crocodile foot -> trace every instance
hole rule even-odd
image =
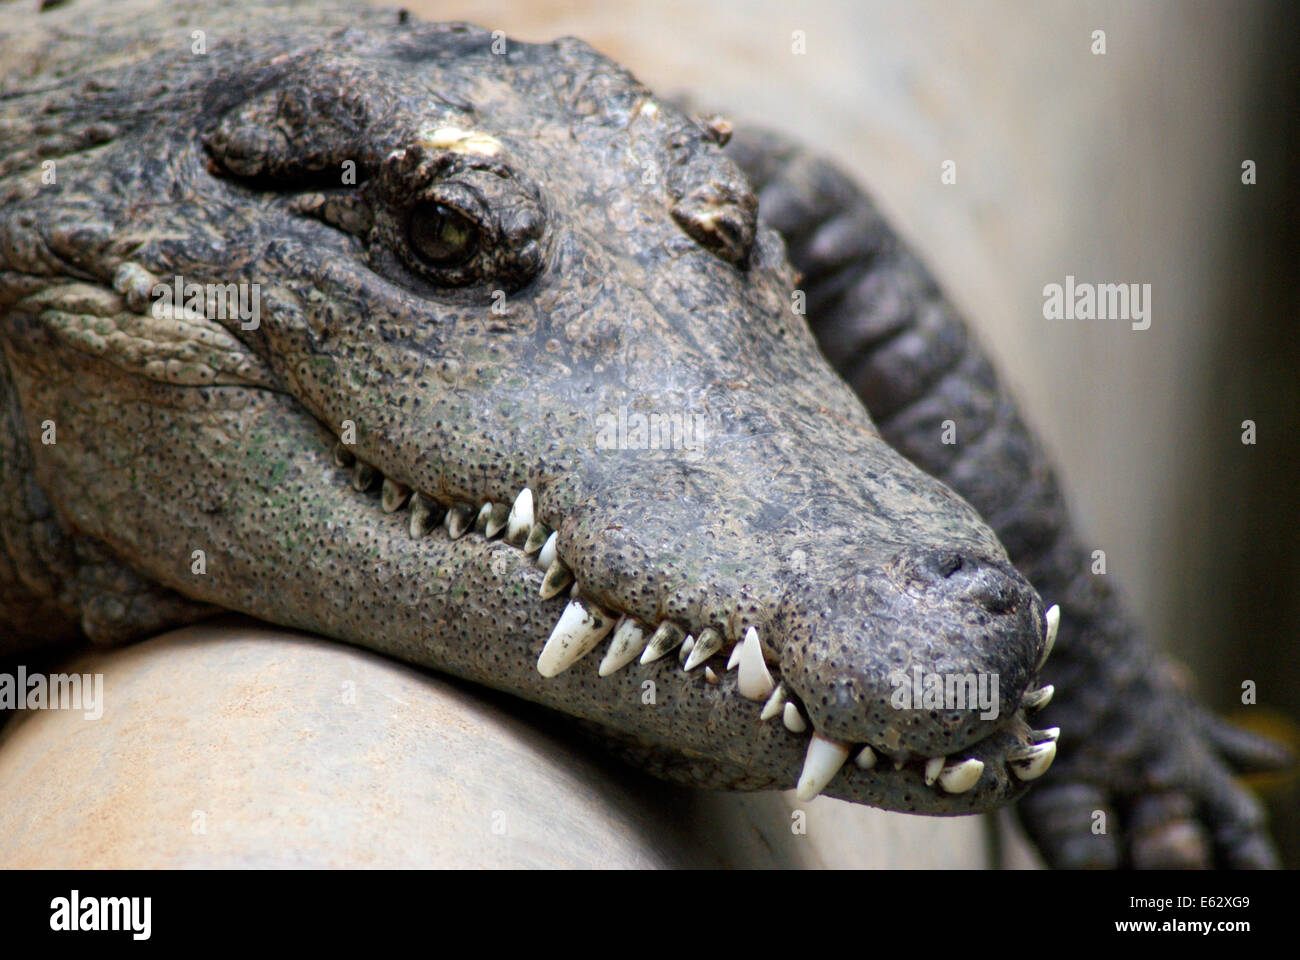
[[[1106,703],[1099,711],[1100,688],[1083,688],[1083,695],[1060,697],[1048,720],[1064,728],[1058,762],[1017,806],[1021,822],[1050,866],[1057,868],[1276,868],[1277,856],[1267,834],[1262,804],[1235,776],[1280,769],[1294,762],[1286,747],[1222,721],[1197,704],[1173,683],[1168,664],[1157,664],[1131,682],[1123,696],[1105,692]],[[1099,718],[1087,729],[1076,726],[1079,719],[1090,714]]]

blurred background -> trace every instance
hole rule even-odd
[[[1300,509],[1300,317],[1294,19],[1287,3],[1238,0],[869,2],[525,0],[414,0],[408,8],[427,19],[463,19],[531,42],[576,35],[622,63],[662,95],[686,93],[737,122],[758,121],[798,136],[837,159],[872,192],[982,335],[1058,465],[1083,540],[1101,551],[1141,626],[1187,664],[1203,699],[1235,720],[1295,740],[1300,689]],[[1152,284],[1151,329],[1135,332],[1126,321],[1043,320],[1043,288],[1070,275],[1084,281]],[[1299,791],[1294,777],[1259,781],[1290,865],[1300,864]],[[1259,704],[1243,708],[1240,687],[1256,682]],[[1242,421],[1256,422],[1257,444],[1242,445]],[[941,184],[941,165],[956,162],[956,184]],[[1241,183],[1245,160],[1255,161],[1256,184]],[[806,53],[792,53],[794,31],[803,31]],[[1106,53],[1094,53],[1101,30]]]

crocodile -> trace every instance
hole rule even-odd
[[[228,610],[320,634],[507,692],[570,716],[585,734],[652,775],[711,789],[789,789],[923,815],[978,814],[1013,802],[1051,865],[1272,865],[1258,801],[1231,779],[1230,768],[1282,763],[1279,749],[1211,719],[1181,691],[1111,596],[1078,572],[1075,543],[1051,471],[974,339],[859,189],[827,163],[764,131],[734,137],[726,120],[687,115],[580,40],[527,45],[467,24],[422,24],[404,12],[288,2],[251,6],[213,0],[178,12],[152,1],[44,3],[12,30],[0,103],[0,417],[0,654],[13,658],[56,643],[124,643]],[[982,424],[986,442],[936,450],[930,421],[945,408]],[[1101,843],[1090,828],[1096,808],[1120,814]],[[1078,757],[1052,768],[1060,741]]]

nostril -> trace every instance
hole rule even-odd
[[[964,594],[978,602],[991,613],[1000,614],[1014,610],[1022,593],[1019,578],[990,562],[968,557],[958,559],[958,566],[948,577],[949,582],[958,585]]]
[[[968,592],[971,597],[981,603],[989,612],[997,614],[1009,612],[1016,607],[1016,600],[1020,592],[1010,578],[991,568],[987,568],[982,575],[972,579]]]
[[[962,556],[954,550],[930,550],[920,551],[903,559],[902,566],[908,573],[910,579],[935,582],[947,579],[961,571],[965,565]]]
[[[899,565],[906,579],[927,589],[941,589],[955,592],[979,602],[988,611],[997,614],[1009,612],[1015,608],[1023,593],[1020,579],[1010,570],[992,561],[946,549],[913,551],[899,558]]]

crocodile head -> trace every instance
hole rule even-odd
[[[32,445],[32,476],[69,538],[91,543],[148,580],[190,598],[363,645],[493,686],[581,718],[627,757],[660,774],[711,787],[794,788],[921,814],[970,813],[1008,801],[1052,761],[1054,732],[1031,730],[1024,713],[1051,694],[1033,682],[1051,641],[1045,607],[971,507],[886,446],[860,403],[823,360],[798,310],[797,281],[746,180],[717,147],[723,127],[690,121],[579,41],[521,45],[464,25],[419,25],[377,15],[360,29],[249,27],[212,59],[188,58],[177,35],[156,54],[8,101],[14,115],[57,116],[62,153],[9,139],[1,296],[8,375],[29,436],[55,423],[57,443]],[[58,153],[58,181],[42,185],[22,163]]]

